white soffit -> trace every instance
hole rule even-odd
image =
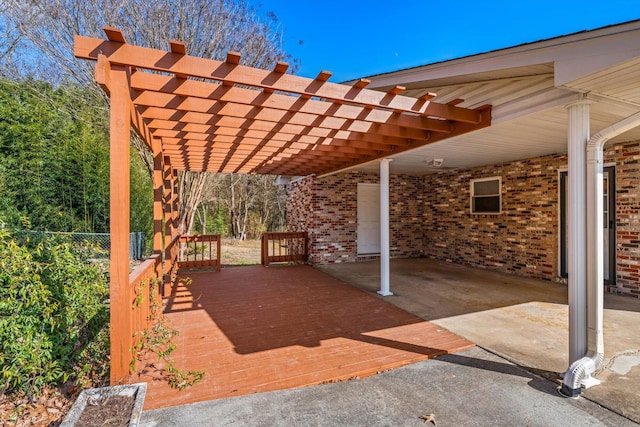
[[[395,174],[428,174],[452,168],[463,169],[559,153],[567,153],[567,118],[566,105],[584,96],[593,101],[591,108],[591,130],[592,134],[640,110],[640,20],[629,23],[572,35],[432,65],[371,77],[372,83],[369,87],[383,89],[397,85],[408,87],[404,94],[417,97],[427,92],[437,93],[436,102],[445,103],[458,99],[464,99],[460,106],[472,108],[487,104],[493,105],[491,127],[392,156],[391,172]],[[612,143],[640,139],[640,130],[635,129],[612,139]],[[428,162],[434,158],[445,160],[442,169],[428,167]],[[352,169],[377,173],[378,165],[374,163]]]
[[[564,87],[569,88],[575,91],[587,92],[591,95],[598,95],[606,97],[611,102],[626,103],[631,106],[640,107],[640,54],[638,57],[628,60],[606,69],[565,84]]]

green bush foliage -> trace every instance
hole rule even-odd
[[[88,360],[108,360],[108,340],[108,336],[105,332],[108,319],[108,310],[106,303],[108,288],[105,276],[98,268],[89,264],[82,254],[68,242],[58,239],[23,236],[0,229],[0,390],[36,393],[42,386],[59,384],[70,379],[83,381],[79,377],[96,375]],[[105,371],[98,375],[109,375]]]
[[[104,114],[97,108],[98,102],[87,90],[71,85],[55,87],[45,82],[30,80],[19,82],[0,78],[0,182],[4,203],[0,200],[0,214],[9,225],[18,225],[20,216],[28,216],[34,229],[56,231],[108,232],[109,204],[109,154],[107,121]]]
[[[109,232],[109,150],[108,111],[104,108],[102,99],[96,97],[90,90],[67,83],[54,86],[46,82],[33,80],[17,81],[0,78],[0,195],[0,216],[7,225],[20,228],[22,218],[28,218],[32,229],[50,231]],[[147,248],[151,248],[153,229],[153,188],[150,174],[136,150],[132,148],[130,169],[131,183],[131,231],[143,231],[147,240]]]

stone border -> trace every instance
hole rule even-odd
[[[76,401],[59,427],[74,427],[84,410],[89,398],[101,398],[110,395],[134,396],[135,399],[129,424],[129,427],[138,427],[142,411],[147,388],[147,383],[137,383],[131,384],[107,387],[86,389],[81,392]]]

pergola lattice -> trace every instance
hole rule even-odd
[[[172,277],[177,264],[177,170],[296,176],[329,173],[489,126],[491,121],[491,106],[469,109],[456,106],[461,100],[441,105],[430,100],[436,95],[428,93],[418,99],[400,95],[404,88],[396,87],[386,93],[366,89],[368,81],[362,78],[352,86],[327,82],[331,73],[323,71],[314,80],[286,74],[287,64],[280,62],[270,71],[240,65],[240,55],[229,51],[225,62],[189,56],[183,43],[172,40],[170,52],[127,44],[121,30],[105,27],[107,40],[75,36],[75,57],[97,61],[95,79],[110,97],[110,219],[111,251],[110,274],[111,382],[116,383],[127,377],[139,331],[148,328],[150,306],[142,296],[144,287],[156,277]],[[129,269],[129,165],[131,128],[135,129],[149,147],[154,156],[154,255],[130,274]]]
[[[279,61],[271,71],[239,65],[241,56],[229,51],[225,62],[189,56],[183,43],[172,40],[170,52],[127,44],[121,30],[106,28],[107,40],[77,36],[75,40],[75,57],[97,60],[96,79],[109,93],[110,89],[110,68],[115,65],[127,67],[132,123],[151,149],[153,138],[159,138],[163,155],[169,157],[173,169],[230,173],[249,173],[305,176],[312,173],[326,173],[356,165],[488,126],[492,110],[487,106],[476,109],[461,108],[454,103],[440,104],[430,100],[436,95],[428,93],[418,99],[400,95],[404,88],[398,86],[386,93],[366,89],[368,81],[362,78],[352,86],[327,82],[331,73],[322,70],[314,80],[285,73],[289,65]]]

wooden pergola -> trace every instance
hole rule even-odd
[[[184,42],[171,41],[170,52],[127,44],[121,30],[106,27],[107,40],[75,36],[75,57],[96,61],[95,79],[110,97],[111,193],[111,314],[112,382],[120,381],[128,374],[135,331],[144,326],[145,316],[127,308],[137,297],[132,281],[151,275],[140,271],[133,278],[129,276],[129,154],[131,127],[142,138],[154,155],[154,258],[145,268],[158,274],[164,253],[164,275],[176,265],[172,250],[177,234],[175,225],[177,200],[175,179],[178,170],[189,171],[296,176],[330,173],[486,127],[491,124],[491,106],[470,109],[459,107],[460,99],[444,104],[433,102],[434,94],[428,92],[418,99],[401,95],[404,88],[397,86],[386,93],[367,89],[368,80],[360,79],[352,85],[329,83],[330,73],[323,70],[313,79],[287,74],[288,64],[279,61],[271,71],[242,66],[240,53],[228,52],[225,62],[187,55]]]

